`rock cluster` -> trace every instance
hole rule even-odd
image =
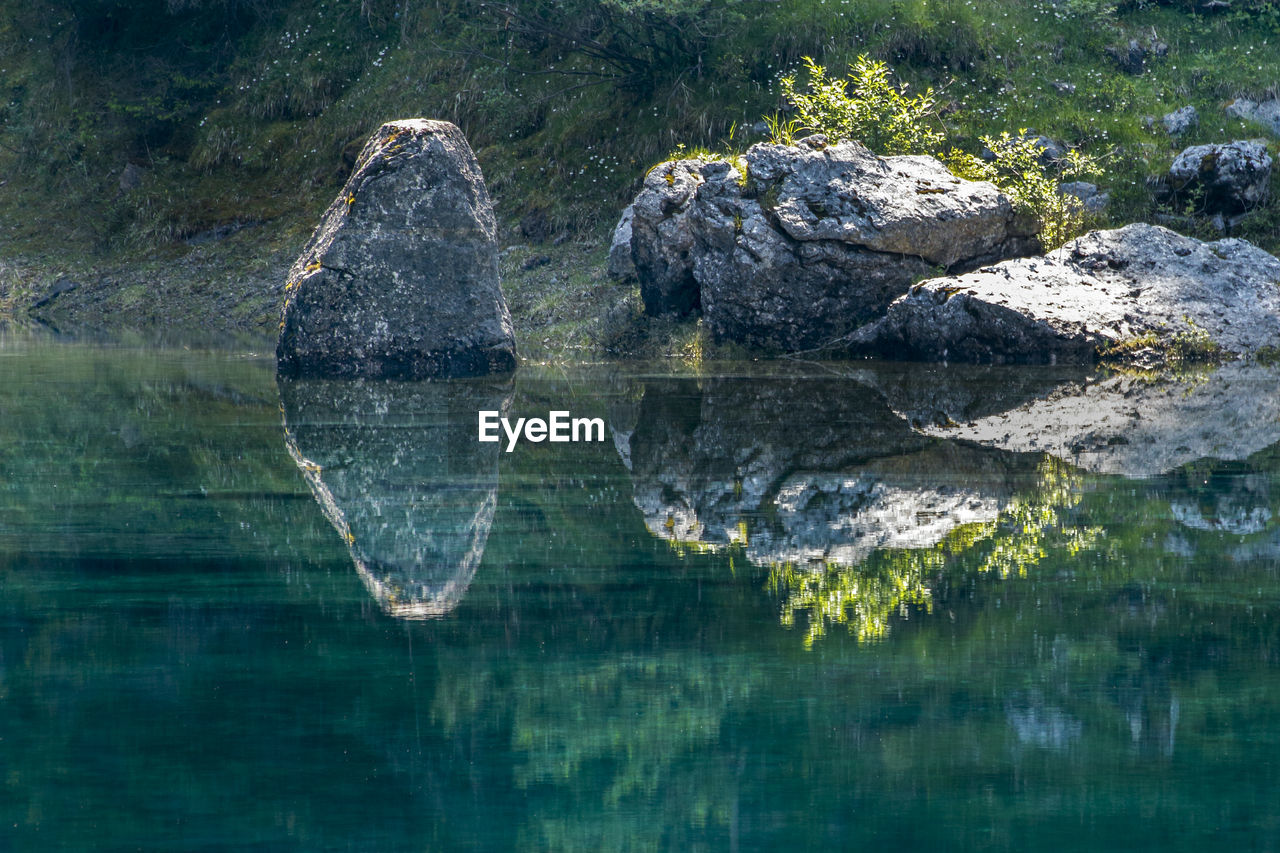
[[[892,358],[952,361],[1087,364],[1102,358],[1133,363],[1272,355],[1280,339],[1280,260],[1239,239],[1206,243],[1143,223],[1089,234],[1046,256],[1028,257],[1037,244],[1031,225],[992,184],[957,179],[932,157],[878,157],[856,142],[829,145],[824,137],[810,137],[793,146],[760,143],[736,160],[682,160],[654,168],[616,230],[609,263],[616,276],[636,275],[650,315],[700,313],[713,338],[768,352],[879,355]],[[1261,141],[1187,147],[1176,159],[1163,185],[1173,199],[1192,199],[1227,224],[1267,200],[1272,161]],[[1096,213],[1110,198],[1093,184],[1077,182],[1059,187]],[[1179,121],[1192,121],[1191,111],[1179,111]]]
[[[935,270],[960,270],[1031,252],[1037,247],[1033,222],[1015,213],[1009,199],[991,184],[958,179],[933,158],[921,156],[878,157],[854,141],[831,145],[820,135],[791,146],[758,144],[736,161],[681,160],[662,164],[651,171],[630,210],[631,253],[647,314],[700,311],[714,337],[769,351],[793,352],[825,347],[875,318],[915,281]],[[618,234],[629,224],[625,215]]]
[[[509,371],[515,367],[514,336],[509,312],[499,286],[495,219],[479,166],[459,128],[446,122],[417,119],[385,123],[364,146],[354,171],[289,272],[277,354],[279,373],[298,376],[417,378],[474,375]]]

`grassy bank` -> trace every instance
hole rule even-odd
[[[498,4],[413,0],[62,1],[17,5],[0,12],[0,85],[6,93],[0,137],[0,307],[19,312],[67,282],[76,284],[40,309],[66,326],[176,328],[206,325],[232,333],[271,334],[282,274],[349,170],[364,139],[381,121],[417,114],[459,123],[477,152],[502,222],[505,281],[527,355],[570,358],[633,346],[654,354],[699,346],[697,328],[628,328],[634,296],[602,275],[608,232],[650,165],[684,149],[740,150],[765,136],[762,118],[781,109],[779,80],[809,56],[836,72],[862,54],[887,61],[910,90],[937,89],[946,144],[977,152],[979,137],[1028,127],[1100,159],[1112,201],[1105,225],[1192,213],[1177,226],[1203,237],[1211,232],[1193,210],[1159,205],[1148,183],[1185,145],[1266,135],[1264,129],[1227,116],[1232,98],[1266,99],[1280,94],[1280,6],[1265,0],[1235,0],[1225,12],[1203,13],[1195,3],[955,0],[798,0],[768,4],[751,0],[539,0]],[[1280,251],[1280,206],[1274,201],[1247,216],[1232,233]],[[1188,103],[1200,113],[1199,125],[1177,140],[1165,132],[1158,117]],[[1145,57],[1126,71],[1132,42]]]

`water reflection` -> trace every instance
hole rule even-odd
[[[1176,469],[1183,472],[1134,496],[1146,523],[1171,518],[1178,527],[1160,536],[1166,553],[1190,557],[1207,546],[1201,532],[1241,537],[1232,554],[1255,555],[1276,522],[1274,477],[1256,472],[1245,459],[1280,440],[1280,399],[1265,391],[1275,385],[1275,372],[1243,365],[1228,365],[1201,374],[1165,377],[1091,376],[1079,371],[872,367],[845,378],[755,378],[648,381],[639,405],[615,418],[614,442],[632,477],[633,498],[649,532],[680,553],[723,552],[768,570],[767,588],[778,598],[783,626],[805,626],[806,646],[841,623],[860,640],[883,639],[892,621],[934,608],[934,589],[944,574],[1005,578],[1024,577],[1050,554],[1072,556],[1098,548],[1107,527],[1082,500],[1112,476],[1149,477]],[[1034,720],[1020,711],[1009,719]]]
[[[513,414],[533,414],[575,399],[609,414],[636,478],[608,445],[524,445],[502,457],[501,500],[492,512],[494,459],[474,460],[473,409],[505,402],[505,388],[467,402],[385,400],[374,390],[276,388],[272,365],[237,359],[45,348],[9,362],[0,396],[0,660],[4,661],[0,726],[9,776],[4,836],[15,849],[703,849],[1217,849],[1225,827],[1243,848],[1280,848],[1280,765],[1264,759],[1280,731],[1280,444],[1232,461],[1204,458],[1148,480],[1092,473],[1046,453],[1026,454],[903,431],[886,412],[891,389],[913,384],[958,421],[993,415],[979,389],[946,388],[935,371],[850,381],[710,380],[522,379]],[[483,567],[450,617],[388,626],[281,448],[278,389],[295,453],[322,469],[308,471],[365,562],[451,561],[424,584],[460,577],[492,514]],[[742,519],[726,514],[709,531],[747,527],[746,542],[677,540],[654,510],[647,533],[636,494],[691,508],[701,525],[738,499]],[[945,533],[929,510],[968,491],[987,502]],[[377,527],[394,522],[452,543],[430,552]],[[404,496],[444,486],[459,499],[432,514]],[[450,437],[458,413],[462,454],[419,461]],[[923,512],[858,513],[904,500],[925,493]],[[805,654],[799,641],[825,624],[828,633]],[[851,531],[878,542],[868,555]]]
[[[932,580],[949,556],[995,536],[1007,526],[1016,526],[1016,535],[990,553],[988,569],[1004,576],[1024,568],[1025,556],[1037,547],[1036,533],[1054,520],[1053,507],[1071,500],[1056,469],[1046,470],[1039,455],[1012,453],[925,436],[891,409],[882,393],[871,384],[844,378],[762,378],[648,382],[635,419],[615,428],[615,438],[631,471],[634,499],[649,531],[681,551],[728,550],[769,571],[767,587],[779,600],[782,625],[806,624],[806,645],[823,635],[828,624],[844,624],[858,639],[880,639],[888,633],[890,621],[916,608],[930,609]]]
[[[939,415],[929,398],[902,388],[893,402],[896,409],[917,412],[915,419],[925,433],[1012,451],[1049,453],[1087,471],[1136,478],[1156,476],[1199,459],[1237,460],[1280,441],[1280,370],[1250,364],[1234,363],[1178,376],[1111,375],[1064,382],[1029,402],[989,413],[957,412]],[[930,411],[922,418],[918,413],[922,408]],[[953,374],[964,386],[963,377]]]
[[[740,545],[755,563],[856,564],[879,548],[919,548],[934,545],[960,525],[993,520],[1013,496],[1013,479],[1034,467],[1033,459],[935,440],[912,430],[874,389],[846,380],[755,379],[649,383],[627,447],[636,503],[653,535],[694,549]]]
[[[404,619],[426,619],[446,615],[460,603],[483,556],[497,504],[499,445],[475,441],[476,412],[481,409],[503,409],[510,403],[510,384],[475,382],[410,383],[280,379],[279,385],[287,446],[329,521],[347,544],[358,574],[380,606],[390,615]]]

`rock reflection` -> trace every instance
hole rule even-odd
[[[936,544],[958,525],[993,520],[1011,496],[1009,455],[951,445],[920,435],[889,410],[879,393],[856,382],[832,380],[722,380],[705,381],[700,388],[688,382],[649,383],[627,447],[636,503],[651,534],[695,550],[739,544],[756,563],[858,563],[877,548],[917,548]]]
[[[632,473],[634,499],[650,532],[680,550],[735,549],[755,565],[770,569],[769,587],[783,600],[781,618],[786,626],[807,613],[808,643],[822,634],[827,623],[843,623],[861,640],[885,636],[890,618],[915,606],[929,607],[929,578],[948,555],[992,536],[1002,515],[1020,506],[1018,492],[1035,492],[1041,483],[1040,458],[948,442],[922,435],[891,410],[879,391],[853,380],[760,378],[648,383],[635,422],[615,430]],[[992,552],[1003,576],[1017,560],[1016,548]],[[1039,529],[1029,518],[1018,524],[1019,537]]]
[[[1049,453],[1086,471],[1136,478],[1156,476],[1198,459],[1239,460],[1280,441],[1280,396],[1273,393],[1280,381],[1280,370],[1242,363],[1233,363],[1191,374],[1158,377],[1124,374],[1064,383],[1032,401],[997,413],[955,417],[921,417],[918,424],[926,434],[973,442],[1010,451]],[[900,411],[934,410],[917,396],[906,392],[892,403]]]
[[[446,615],[462,601],[484,552],[497,502],[499,445],[475,441],[475,413],[481,409],[504,409],[510,401],[510,384],[479,381],[425,383],[280,379],[279,385],[287,446],[324,513],[347,544],[359,576],[384,612],[401,619],[428,619]]]
[[[1081,739],[1083,727],[1081,722],[1061,708],[1048,702],[1041,692],[1033,690],[1024,692],[1016,692],[1005,699],[1005,716],[1019,744],[1062,751]]]

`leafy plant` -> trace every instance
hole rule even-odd
[[[1085,230],[1087,212],[1079,199],[1060,191],[1060,181],[1095,176],[1101,172],[1096,160],[1072,149],[1058,161],[1047,161],[1044,150],[1036,138],[1022,128],[1016,137],[1005,131],[998,137],[982,137],[981,141],[993,155],[989,161],[953,148],[946,156],[948,166],[957,176],[971,180],[989,181],[1009,195],[1018,210],[1035,216],[1041,224],[1040,240],[1045,250],[1055,249]]]
[[[798,126],[783,128],[792,135],[800,126],[825,135],[832,141],[855,139],[881,154],[914,154],[935,152],[943,142],[944,134],[932,125],[937,122],[936,99],[932,87],[915,96],[905,96],[906,85],[893,85],[888,65],[859,55],[845,80],[828,79],[826,69],[807,57],[802,60],[808,74],[807,91],[797,88],[795,75],[788,75],[781,80],[782,95],[796,108]]]
[[[801,130],[801,121],[797,119],[784,119],[778,113],[763,117],[766,126],[769,139],[773,144],[792,145],[796,140],[797,133]]]

